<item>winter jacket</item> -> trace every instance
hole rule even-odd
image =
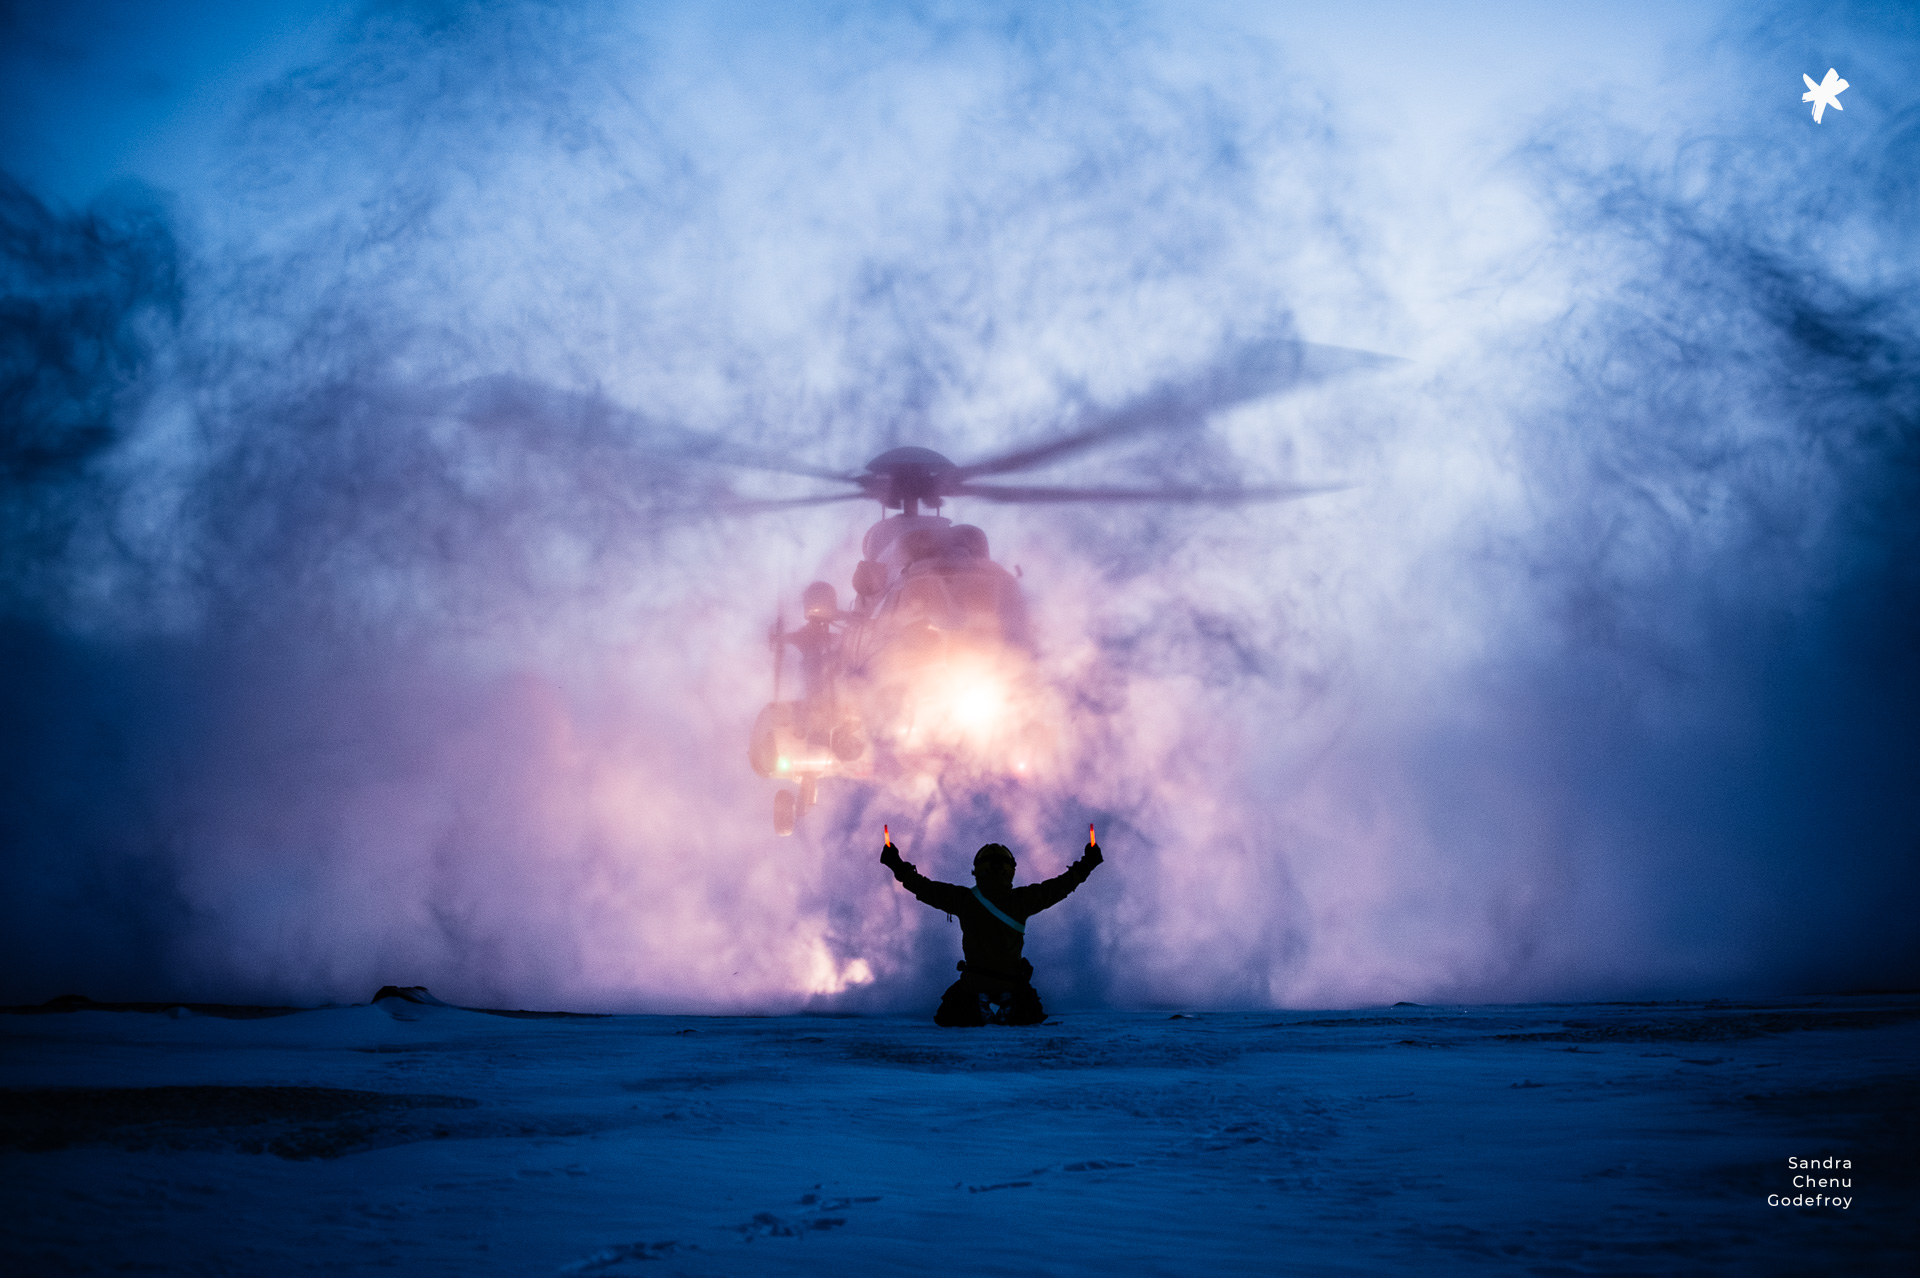
[[[1031,970],[1022,959],[1024,934],[1007,925],[981,904],[970,887],[928,879],[900,857],[897,849],[889,845],[883,849],[882,862],[919,901],[956,917],[961,922],[966,971],[973,974],[1002,976],[1024,981]],[[1022,924],[1030,917],[1060,902],[1080,885],[1103,859],[1100,849],[1090,844],[1082,857],[1060,875],[1038,883],[1004,889],[983,887],[979,889],[997,908]]]

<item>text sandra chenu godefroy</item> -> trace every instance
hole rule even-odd
[[[1852,1191],[1851,1159],[1838,1157],[1802,1158],[1789,1156],[1786,1160],[1793,1189],[1801,1192],[1790,1194],[1769,1194],[1767,1204],[1776,1207],[1836,1207],[1842,1210],[1850,1209],[1852,1198],[1821,1192],[1809,1193],[1803,1192],[1836,1189]],[[1844,1176],[1818,1174],[1844,1171]]]

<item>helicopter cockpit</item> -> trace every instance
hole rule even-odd
[[[865,546],[867,557],[856,572],[857,611],[871,619],[861,653],[850,654],[856,667],[878,647],[907,629],[918,628],[1026,647],[1031,643],[1025,603],[1013,575],[990,559],[986,532],[972,525],[956,525],[937,516],[903,516],[881,521],[869,531]]]

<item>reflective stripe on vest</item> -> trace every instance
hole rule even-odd
[[[997,918],[1020,934],[1024,935],[1024,924],[1015,920],[996,906],[982,893],[977,886],[971,890],[974,897],[989,911]]]

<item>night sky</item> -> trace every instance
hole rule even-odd
[[[1014,843],[1025,880],[1063,869],[1096,819],[1109,863],[1028,934],[1047,1005],[1315,1006],[1913,988],[1920,954],[1920,22],[1909,6],[1598,5],[1564,18],[1545,5],[914,5],[324,4],[89,3],[0,9],[0,1002],[58,996],[320,1003],[417,983],[456,1003],[658,1012],[918,1009],[951,977],[953,927],[904,896],[875,861],[882,820],[927,873],[961,880],[980,841]],[[830,785],[795,839],[775,839],[745,737],[771,686],[765,629],[815,576],[846,586],[873,505],[726,516],[725,498],[803,496],[811,481],[719,464],[728,447],[843,470],[901,443],[979,458],[1291,336],[1389,353],[1405,362],[1262,400],[1045,471],[1036,483],[1333,483],[1339,492],[1251,509],[956,507],[1023,576],[1066,745],[1058,768],[1030,784]],[[1832,65],[1853,85],[1817,125],[1799,94]]]

